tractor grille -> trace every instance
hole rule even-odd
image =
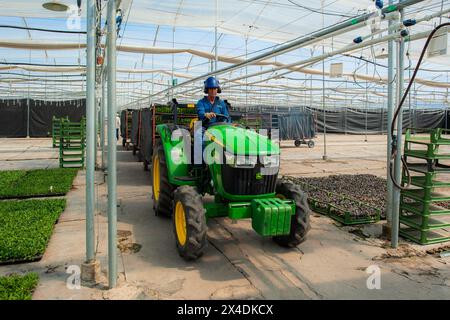
[[[227,193],[234,195],[252,195],[274,193],[275,189],[278,171],[278,167],[273,169],[270,175],[262,175],[262,179],[257,179],[257,174],[261,172],[262,165],[259,163],[253,168],[235,168],[225,164],[222,167],[222,176],[224,188]]]

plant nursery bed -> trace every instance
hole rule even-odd
[[[39,280],[39,277],[37,273],[32,272],[24,275],[13,274],[6,276],[0,277],[0,300],[31,300],[33,292],[38,284]]]
[[[18,170],[14,171],[0,171],[0,199],[22,199],[34,197],[59,196],[65,195],[72,187],[73,181],[77,174],[78,170],[70,168],[58,168],[54,169],[41,169],[25,171]]]
[[[48,199],[43,200],[0,201],[0,263],[5,264],[29,262],[38,260],[43,256],[49,240],[53,231],[54,225],[65,208],[66,204],[66,199]]]

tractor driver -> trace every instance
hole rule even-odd
[[[221,93],[220,85],[217,79],[213,77],[209,77],[204,82],[204,93],[208,95],[205,96],[196,103],[196,110],[199,120],[202,121],[202,127],[195,130],[194,134],[196,143],[194,154],[194,164],[203,164],[203,151],[205,148],[205,143],[203,136],[207,127],[212,124],[218,122],[226,122],[231,123],[231,120],[226,103],[216,94]]]
[[[196,107],[197,114],[199,119],[203,124],[205,126],[211,125],[212,123],[219,122],[231,122],[227,107],[225,103],[217,94],[221,92],[219,81],[213,77],[208,77],[204,83],[204,93],[208,95],[205,96],[197,102]]]

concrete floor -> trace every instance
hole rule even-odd
[[[281,172],[282,174],[298,176],[320,176],[333,174],[337,173],[342,174],[374,174],[381,177],[386,177],[387,139],[385,135],[368,135],[365,143],[365,135],[341,135],[331,134],[326,136],[327,147],[326,154],[329,160],[325,161],[322,158],[324,151],[324,138],[322,134],[315,139],[315,148],[309,149],[305,144],[295,148],[293,141],[282,141]]]
[[[30,139],[12,138],[7,139],[5,138],[0,138],[0,170],[32,169],[56,167],[59,165],[59,158],[58,149],[53,149],[51,139],[45,138],[34,138]]]
[[[341,227],[330,219],[316,214],[312,215],[312,228],[307,240],[297,248],[288,250],[277,246],[269,239],[263,239],[252,230],[250,221],[243,220],[233,224],[229,219],[211,219],[208,224],[209,245],[204,256],[198,261],[189,263],[182,260],[176,252],[172,225],[169,219],[155,217],[152,210],[150,176],[130,153],[118,147],[118,221],[120,253],[118,257],[120,274],[119,287],[108,291],[106,278],[94,288],[69,289],[65,284],[68,278],[67,267],[78,266],[83,262],[85,253],[85,222],[84,218],[85,194],[84,172],[77,176],[73,190],[67,195],[68,207],[60,218],[43,259],[38,262],[18,265],[0,266],[0,276],[11,272],[36,271],[42,276],[33,299],[259,299],[450,299],[450,259],[425,253],[431,247],[421,247],[402,241],[398,250],[391,250],[385,240],[360,236],[379,233],[382,224],[371,225],[361,231],[351,227]],[[386,167],[383,160],[386,154],[383,136],[370,136],[366,144],[363,136],[333,136],[328,137],[327,153],[331,160],[325,164],[321,159],[322,149],[319,140],[315,149],[286,147],[282,149],[282,173],[309,176],[339,173],[373,173],[383,176]],[[107,220],[105,216],[106,190],[102,175],[98,173],[96,216],[97,254],[104,278],[107,270]],[[379,267],[381,272],[381,289],[368,290],[366,269],[372,266]],[[41,150],[30,150],[36,143],[28,141],[19,144],[27,149],[28,158],[34,158]],[[20,154],[18,141],[3,140],[2,150],[8,150],[8,144]],[[40,144],[42,149],[51,144],[49,140]],[[288,145],[293,145],[292,141],[282,143]]]

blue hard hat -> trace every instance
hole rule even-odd
[[[204,82],[204,92],[207,93],[208,93],[208,89],[212,88],[216,88],[218,89],[218,93],[221,93],[221,90],[219,82],[215,77],[208,77]]]
[[[383,1],[384,0],[376,0],[375,3],[376,7],[379,9],[383,9],[384,4]]]

